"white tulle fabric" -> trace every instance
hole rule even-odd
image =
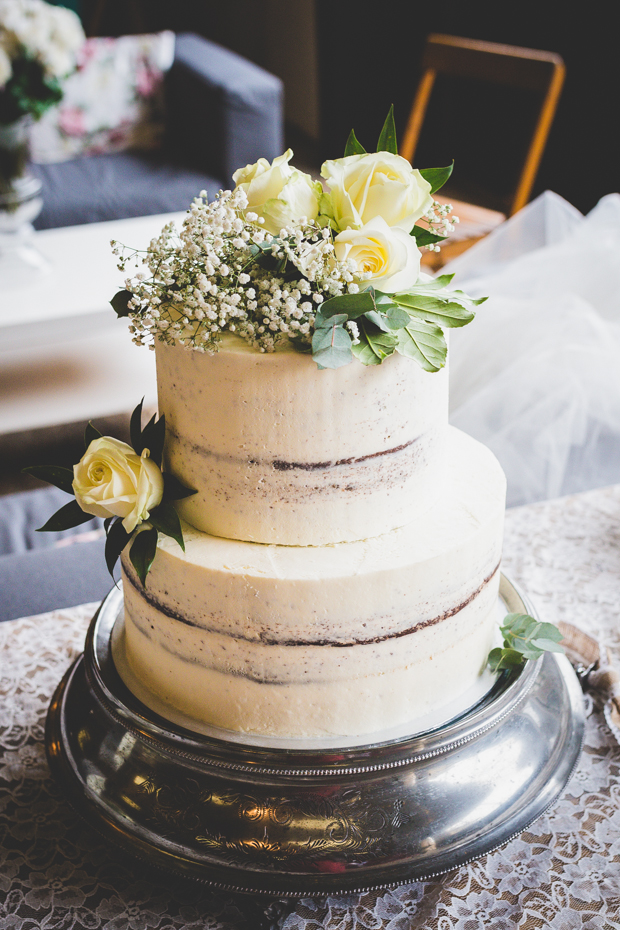
[[[484,240],[445,267],[456,275],[454,282],[475,296],[489,296],[472,325],[451,333],[451,422],[493,449],[508,476],[508,505],[519,505],[620,481],[620,194],[608,195],[585,217],[554,193],[546,192]]]
[[[79,653],[94,605],[0,624],[0,929],[5,930],[218,930],[259,930],[267,903],[176,882],[137,863],[129,864],[88,829],[70,809],[49,776],[43,748],[44,719],[52,690],[73,658]],[[559,801],[524,833],[488,856],[433,881],[365,895],[311,899],[269,908],[271,925],[286,930],[475,930],[512,930],[516,927],[551,930],[620,930],[620,750],[605,722],[598,695],[588,699],[586,743],[577,769]],[[507,514],[504,571],[529,591],[544,620],[571,622],[598,639],[616,662],[620,661],[620,486],[517,509]]]

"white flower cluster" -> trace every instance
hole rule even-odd
[[[21,57],[28,57],[39,62],[47,78],[61,78],[70,73],[75,66],[76,54],[85,39],[80,21],[76,14],[68,9],[51,5],[41,0],[0,0],[0,89],[4,86],[13,74],[12,62]]]
[[[447,237],[455,230],[455,225],[459,223],[459,217],[455,215],[451,215],[454,207],[449,203],[445,204],[434,200],[432,204],[423,216],[427,223],[428,228],[434,233],[443,237]],[[440,252],[440,245],[437,243],[431,243],[424,247],[429,251]]]
[[[125,287],[132,295],[129,306],[134,343],[152,345],[155,338],[209,352],[216,351],[223,332],[235,333],[263,353],[274,351],[278,343],[288,338],[299,344],[311,344],[316,310],[325,299],[347,292],[356,292],[358,286],[354,282],[355,263],[337,261],[330,226],[321,228],[317,222],[303,217],[280,230],[278,237],[261,228],[264,219],[248,209],[247,193],[240,186],[233,191],[222,191],[211,205],[204,190],[194,201],[179,234],[171,223],[151,242],[144,263],[151,273],[140,270],[125,280]],[[119,269],[124,272],[133,260],[138,270],[141,262],[138,252],[127,253],[124,247],[112,241],[113,252],[119,257]]]

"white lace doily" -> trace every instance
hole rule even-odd
[[[66,804],[49,775],[43,748],[44,720],[50,697],[60,677],[81,648],[93,605],[0,624],[0,930],[209,930],[255,930],[267,904],[167,879],[123,858],[88,829]],[[270,916],[282,930],[508,930],[519,927],[529,930],[620,930],[620,748],[607,728],[597,697],[587,699],[589,712],[585,747],[577,770],[558,803],[523,834],[484,858],[434,881],[408,885],[392,891],[355,896],[302,900],[287,907],[271,906]],[[569,622],[594,635],[620,659],[620,490],[619,486],[514,510],[507,514],[504,571],[530,594],[544,620]]]

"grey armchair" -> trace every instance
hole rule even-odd
[[[174,64],[166,76],[166,91],[168,120],[163,148],[155,153],[126,152],[92,155],[54,164],[32,165],[32,171],[42,180],[44,207],[34,225],[41,229],[184,210],[203,188],[212,197],[221,187],[229,187],[235,170],[262,157],[271,159],[283,152],[283,88],[279,79],[238,55],[197,35],[189,33],[176,35]]]

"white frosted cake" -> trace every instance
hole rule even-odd
[[[506,481],[496,460],[486,448],[447,424],[447,370],[430,373],[398,354],[369,369],[355,363],[336,370],[319,370],[310,356],[289,350],[262,355],[231,336],[215,356],[161,343],[156,344],[160,412],[167,416],[166,461],[171,472],[199,493],[177,505],[184,520],[185,554],[173,540],[163,535],[145,588],[124,553],[126,655],[133,674],[162,700],[196,721],[239,732],[284,737],[361,736],[405,724],[454,700],[470,688],[484,667],[495,629]]]

